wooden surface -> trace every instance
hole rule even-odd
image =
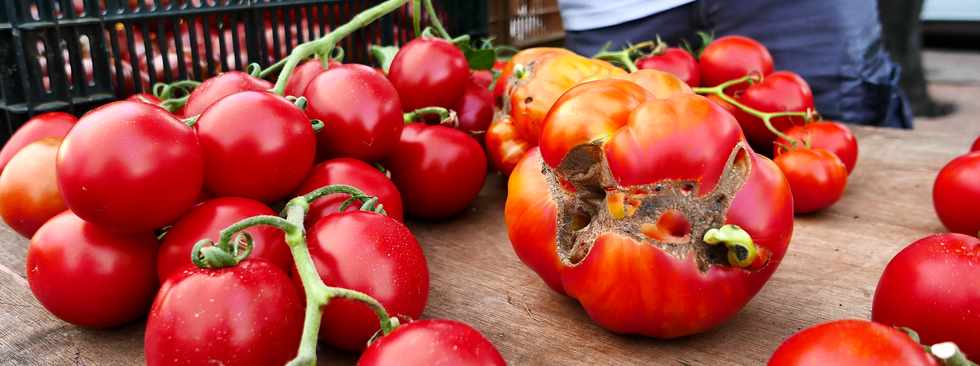
[[[947,161],[966,150],[980,130],[976,97],[980,92],[976,86],[949,86],[939,89],[941,97],[962,101],[960,113],[946,120],[920,121],[917,131],[854,128],[860,142],[860,158],[844,197],[835,207],[815,215],[797,217],[793,239],[785,259],[769,283],[731,322],[705,334],[669,341],[614,335],[592,324],[575,301],[553,293],[513,254],[503,226],[504,178],[492,174],[473,209],[449,223],[414,223],[410,225],[426,252],[431,273],[431,293],[424,317],[461,319],[482,331],[512,365],[556,364],[646,364],[683,365],[762,364],[783,339],[802,328],[831,319],[868,317],[875,284],[885,263],[907,243],[926,234],[942,231],[931,205],[931,185],[937,170]],[[129,365],[142,363],[142,324],[111,331],[89,331],[64,323],[48,314],[31,295],[24,276],[24,259],[27,243],[3,225],[0,229],[0,365]],[[351,364],[357,356],[321,350],[321,364]]]

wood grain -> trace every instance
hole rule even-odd
[[[916,132],[854,127],[860,142],[860,159],[843,198],[835,207],[815,215],[797,217],[794,235],[788,254],[770,282],[732,321],[708,333],[670,341],[614,335],[592,324],[575,301],[552,292],[516,258],[507,239],[503,223],[504,178],[492,174],[472,209],[448,223],[411,222],[410,227],[424,247],[431,271],[431,293],[425,317],[458,319],[479,328],[498,348],[512,365],[642,364],[686,365],[762,364],[781,341],[794,332],[819,322],[843,318],[867,318],[876,282],[884,264],[908,242],[930,233],[943,231],[931,207],[931,183],[940,166],[965,150],[980,129],[971,117],[980,114],[975,105],[966,105],[957,118],[924,122]],[[28,243],[4,226],[0,228],[0,365],[129,365],[142,363],[142,324],[109,331],[88,331],[64,323],[49,315],[33,298],[24,279],[24,254]],[[321,364],[352,364],[356,356],[322,349]],[[948,86],[940,94],[951,99],[975,98],[977,87]]]

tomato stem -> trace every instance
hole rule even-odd
[[[656,41],[644,41],[627,47],[619,51],[609,51],[608,48],[610,44],[608,44],[598,53],[591,58],[613,62],[623,65],[630,72],[635,72],[639,70],[633,59],[635,55],[641,50],[646,48],[657,49],[658,47]]]
[[[815,112],[809,109],[803,112],[776,112],[772,113],[759,111],[742,103],[725,93],[725,89],[734,85],[748,82],[752,83],[760,81],[760,77],[754,73],[740,78],[727,81],[714,87],[698,87],[693,89],[696,93],[704,95],[713,95],[727,103],[761,120],[768,130],[778,137],[790,143],[791,147],[795,147],[802,143],[797,139],[789,136],[775,128],[772,124],[772,118],[789,117],[798,117],[808,121],[814,118]]]
[[[969,360],[954,342],[944,342],[927,347],[929,353],[941,361],[943,365],[950,366],[977,366],[977,364]]]
[[[416,122],[425,122],[425,116],[430,115],[436,115],[439,119],[439,124],[448,125],[454,127],[458,125],[458,119],[456,113],[453,111],[445,108],[432,106],[433,107],[424,107],[403,114],[403,119],[405,124],[408,124]]]
[[[412,0],[412,16],[413,28],[415,37],[421,36],[421,17],[422,7],[421,0]]]
[[[429,21],[434,29],[441,38],[448,40],[452,38],[443,26],[435,9],[433,5],[432,0],[422,0],[424,5],[426,14],[429,16]]]

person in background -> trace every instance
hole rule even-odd
[[[692,45],[699,45],[698,30],[712,33],[717,37],[733,34],[744,35],[758,40],[770,50],[777,70],[791,70],[804,77],[813,89],[817,109],[825,118],[851,123],[912,129],[912,114],[904,94],[899,86],[899,68],[889,58],[882,46],[881,33],[875,1],[866,0],[558,0],[566,33],[566,47],[583,55],[594,55],[609,41],[614,48],[659,37],[674,46],[685,40]]]
[[[922,51],[921,16],[924,0],[878,0],[878,9],[881,19],[884,43],[892,58],[901,65],[902,71],[900,85],[910,100],[913,113],[917,116],[935,117],[947,115],[955,111],[955,105],[951,103],[937,102],[929,94],[922,64]]]

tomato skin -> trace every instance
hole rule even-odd
[[[368,195],[378,197],[388,216],[398,221],[403,221],[403,207],[401,195],[392,180],[376,168],[359,160],[348,158],[337,158],[320,163],[313,167],[310,173],[293,195],[297,196],[304,195],[316,189],[333,184],[344,184],[353,186],[361,190]],[[305,220],[307,227],[311,226],[321,218],[333,213],[338,212],[341,205],[350,196],[345,194],[332,194],[319,198],[311,204]],[[357,211],[363,202],[355,201],[345,211]]]
[[[493,345],[480,332],[461,322],[450,320],[432,319],[434,320],[420,320],[401,325],[388,335],[380,338],[366,349],[358,361],[358,366],[377,366],[390,365],[423,366],[478,365],[487,366],[507,364]]]
[[[921,346],[906,334],[888,326],[863,320],[837,320],[816,325],[795,334],[783,342],[768,361],[768,366],[802,366],[833,365],[848,366],[881,365],[934,366],[938,363],[926,353]]]
[[[61,112],[49,112],[35,116],[26,122],[13,134],[0,151],[0,173],[4,169],[13,156],[24,147],[34,142],[45,138],[52,137],[64,138],[77,121],[77,118],[70,114]]]
[[[202,239],[209,239],[214,242],[218,241],[221,230],[243,219],[259,215],[277,215],[274,211],[260,202],[246,198],[234,197],[223,197],[207,200],[193,207],[176,222],[167,232],[163,239],[157,259],[157,267],[158,277],[163,281],[178,272],[195,266],[189,258],[195,244]],[[249,258],[262,258],[288,272],[293,268],[292,257],[281,230],[266,226],[259,226],[244,230],[253,238],[253,248]]]
[[[391,63],[388,76],[400,96],[401,106],[406,112],[425,107],[436,106],[447,108],[453,108],[469,81],[469,67],[464,54],[454,45],[446,40],[435,38],[415,38],[400,48]]]
[[[980,152],[973,152],[954,159],[940,170],[933,187],[933,203],[938,216],[946,228],[953,232],[969,235],[976,235],[980,228],[980,216],[976,215],[980,207],[980,185],[976,184],[980,181]]]
[[[872,308],[872,320],[887,325],[909,327],[917,332],[923,344],[933,344],[949,341],[956,343],[969,359],[980,359],[980,336],[976,331],[980,326],[980,290],[975,284],[980,280],[980,239],[960,234],[949,233],[928,236],[910,244],[893,258],[885,268],[877,287]]]
[[[27,278],[34,295],[46,309],[62,320],[84,327],[97,328],[115,327],[135,320],[145,314],[156,291],[157,282],[155,264],[157,245],[155,237],[149,232],[128,235],[109,231],[83,220],[68,210],[51,219],[40,228],[31,240],[26,259]]]
[[[471,73],[471,78],[472,82],[490,91],[490,88],[493,83],[493,73],[489,70],[472,70]]]
[[[970,150],[972,152],[976,151],[980,151],[980,137],[978,137],[974,142]]]
[[[52,137],[36,141],[26,146],[17,153],[7,166],[11,167],[0,175],[0,217],[13,229],[26,238],[30,238],[42,224],[51,218],[67,209],[58,189],[56,173],[57,152],[62,140],[61,138]]]
[[[510,174],[521,159],[528,151],[536,146],[519,137],[519,133],[510,116],[503,113],[497,113],[487,131],[484,138],[484,145],[486,146],[487,156],[495,169],[506,175]]]
[[[306,88],[313,79],[325,70],[322,65],[321,59],[314,58],[304,62],[295,68],[286,85],[284,91],[284,95],[291,96],[302,96]],[[328,61],[331,68],[342,64],[332,60]]]
[[[138,94],[134,94],[125,99],[129,101],[139,102],[159,107],[162,102],[159,98],[149,93],[140,93]]]
[[[397,92],[390,82],[381,74],[368,66],[348,64],[330,68],[313,79],[302,94],[310,101],[306,111],[308,116],[322,121],[327,125],[318,135],[319,156],[323,158],[350,157],[370,162],[382,160],[393,148],[397,142],[403,127],[402,105]]]
[[[697,61],[691,54],[683,49],[674,47],[670,47],[665,49],[661,54],[650,55],[636,60],[636,66],[640,69],[654,69],[671,73],[692,87],[697,87],[700,83],[700,72]]]
[[[817,211],[829,207],[838,201],[843,194],[847,181],[847,173],[846,168],[837,156],[824,149],[811,149],[799,148],[778,155],[774,160],[788,180],[793,193],[794,209],[795,213],[807,213]]]
[[[165,111],[147,104],[129,101],[119,101],[104,105],[84,115],[63,141],[58,154],[57,169],[58,185],[67,206],[78,216],[111,230],[136,232],[148,231],[165,226],[194,204],[201,191],[204,172],[204,159],[201,147],[193,130]]]
[[[453,110],[457,112],[458,122],[457,128],[472,135],[479,141],[483,142],[483,137],[492,122],[494,115],[494,102],[492,93],[486,88],[479,85],[472,81],[467,84],[456,105]]]
[[[372,212],[356,211],[331,214],[320,219],[309,231],[308,239],[311,256],[319,274],[327,286],[347,288],[363,292],[377,299],[392,316],[396,315],[411,318],[418,318],[425,308],[429,290],[429,274],[425,258],[420,246],[409,230],[401,223],[389,217]],[[363,349],[372,335],[379,330],[379,319],[367,306],[354,300],[333,299],[324,309],[320,338],[324,342],[346,350],[357,351]],[[298,274],[293,281],[299,281]]]
[[[814,107],[813,95],[811,89],[803,78],[796,74],[788,71],[778,71],[765,76],[763,80],[747,87],[735,96],[738,101],[750,107],[763,112],[803,112]],[[777,137],[764,125],[763,121],[740,110],[735,109],[733,114],[739,122],[748,140],[757,151],[767,154],[771,153],[773,144]],[[772,126],[781,132],[787,130],[794,126],[803,125],[805,119],[794,117],[779,117],[771,119]]]
[[[550,192],[545,177],[541,172],[543,161],[539,147],[534,147],[518,162],[508,180],[507,198],[504,210],[505,222],[513,249],[521,261],[537,273],[548,286],[558,293],[565,294],[560,275],[562,265],[556,250],[557,216],[557,208],[555,203],[550,197]]]
[[[839,122],[829,121],[819,121],[797,126],[793,126],[784,133],[798,140],[808,142],[812,148],[821,148],[829,151],[838,157],[846,167],[848,174],[852,172],[856,164],[858,156],[858,145],[855,137],[847,127]],[[783,150],[777,145],[791,146],[790,142],[780,138],[774,147],[774,152],[777,157]]]
[[[183,115],[188,117],[198,115],[204,112],[207,108],[221,99],[230,95],[243,91],[264,91],[272,89],[273,85],[267,81],[253,77],[246,73],[239,71],[229,71],[206,80],[193,91],[189,96],[183,110]]]
[[[234,365],[282,365],[294,357],[299,344],[304,315],[304,301],[284,271],[260,259],[248,259],[235,266],[218,269],[189,269],[176,273],[165,281],[155,299],[147,322],[144,342],[147,365],[200,365],[209,364]]]
[[[392,173],[392,179],[402,194],[408,215],[425,219],[443,219],[461,212],[475,199],[482,188],[486,176],[487,164],[486,158],[479,144],[465,133],[449,127],[419,123],[414,123],[405,127],[400,140],[385,164]]]
[[[302,110],[283,98],[267,92],[245,91],[228,96],[209,107],[199,118],[196,125],[205,157],[205,186],[207,190],[220,196],[236,196],[271,202],[285,197],[299,185],[311,168],[315,159],[316,139],[311,124]]]
[[[767,48],[756,40],[743,36],[731,35],[718,38],[707,45],[699,57],[700,75],[701,84],[705,86],[716,86],[726,81],[736,79],[756,72],[761,76],[767,76],[773,72],[773,59]],[[745,86],[733,86],[732,91],[739,90]]]

